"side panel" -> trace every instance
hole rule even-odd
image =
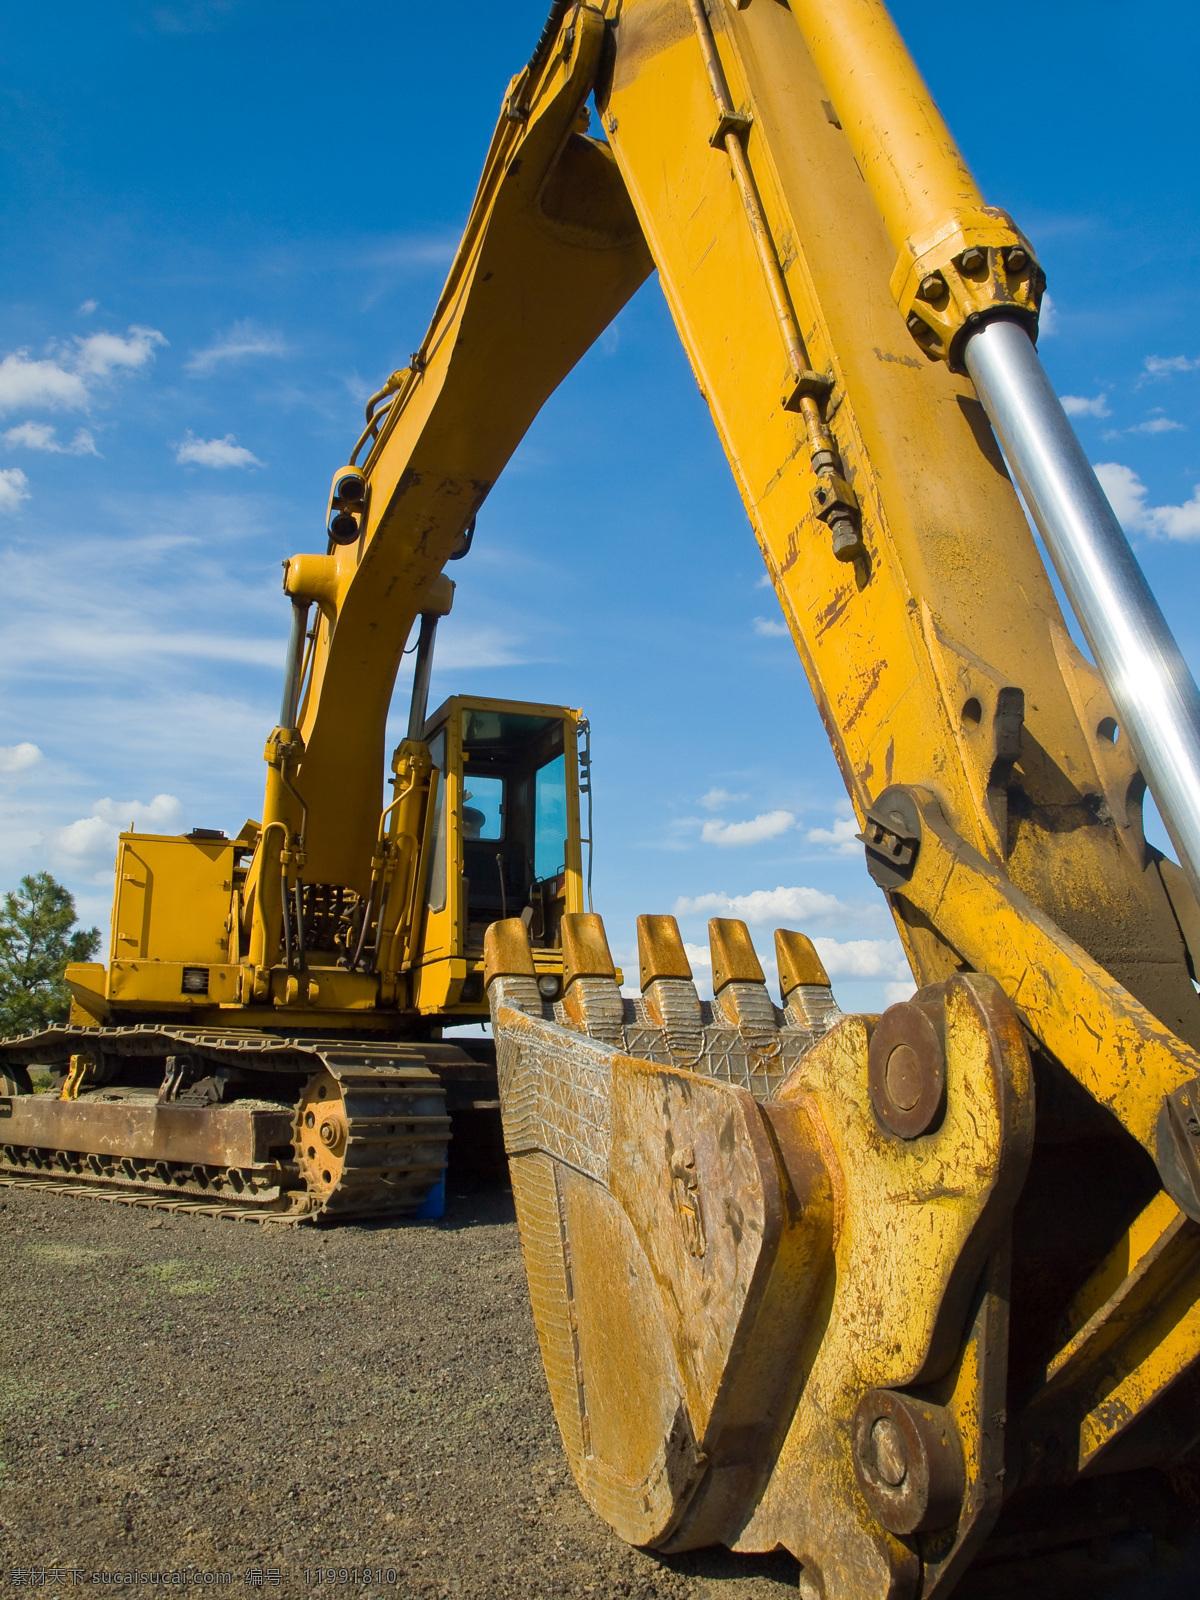
[[[121,834],[119,846],[113,924],[113,961],[166,961],[202,966],[227,961],[234,852],[232,842],[196,841],[183,837]]]

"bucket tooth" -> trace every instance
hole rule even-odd
[[[745,922],[739,920],[714,918],[709,923],[709,936],[713,975],[714,1001],[714,1020],[747,1034],[773,1034],[778,1030],[780,1019],[767,991],[764,973]]]
[[[775,935],[775,948],[782,1000],[788,1025],[820,1035],[843,1015],[833,996],[829,978],[813,942],[802,933],[777,928]]]
[[[484,934],[485,989],[490,995],[495,984],[494,1004],[500,1003],[531,1016],[542,1017],[542,998],[537,986],[536,971],[527,927],[520,917],[493,922]]]
[[[616,968],[609,949],[602,918],[596,913],[566,913],[562,919],[563,979],[564,991],[560,1009],[566,1025],[595,1038],[617,1045],[623,1044],[624,1004],[616,979]]]
[[[701,1006],[677,921],[670,915],[644,915],[637,918],[640,984],[647,1022],[663,1031],[672,1058],[698,1056],[703,1047],[703,1020]]]

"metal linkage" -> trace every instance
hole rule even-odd
[[[798,413],[804,421],[816,483],[812,493],[814,513],[830,528],[834,552],[839,560],[852,561],[864,554],[858,498],[845,479],[838,448],[822,414],[822,403],[832,387],[828,378],[812,370],[779,257],[749,160],[745,142],[753,120],[735,109],[704,0],[688,0],[718,116],[717,126],[709,142],[727,154],[746,214],[790,367],[791,391],[784,396],[784,408]]]
[[[1086,637],[1192,887],[1200,898],[1200,694],[1133,552],[1071,426],[1025,329],[1013,321],[997,320],[986,324],[966,341],[964,361]]]

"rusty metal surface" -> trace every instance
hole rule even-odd
[[[250,1167],[276,1159],[291,1159],[291,1107],[270,1106],[247,1100],[201,1108],[157,1104],[152,1094],[136,1099],[98,1091],[71,1101],[57,1100],[46,1094],[11,1098],[11,1114],[0,1123],[0,1142],[74,1152],[220,1166]]]

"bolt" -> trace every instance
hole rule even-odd
[[[852,561],[865,552],[859,533],[852,520],[847,518],[835,521],[831,525],[832,545],[835,558],[841,561]]]
[[[967,273],[978,272],[986,266],[986,256],[984,251],[976,247],[971,247],[964,251],[960,259],[962,270]]]
[[[1028,265],[1029,258],[1025,250],[1017,247],[1010,250],[1007,257],[1007,267],[1010,272],[1017,273],[1023,272]]]
[[[911,1111],[920,1098],[922,1089],[922,1070],[916,1053],[908,1044],[900,1044],[890,1053],[885,1070],[885,1080],[888,1093],[894,1104],[904,1111]]]
[[[331,1121],[326,1121],[322,1123],[319,1131],[321,1139],[327,1146],[331,1147],[337,1142],[338,1131],[335,1125]]]
[[[908,1455],[904,1437],[897,1423],[891,1417],[880,1417],[875,1422],[870,1433],[870,1442],[874,1457],[874,1469],[881,1481],[893,1488],[898,1488],[904,1481],[908,1473]]]
[[[946,290],[945,281],[940,272],[934,272],[925,277],[922,281],[920,287],[920,295],[925,300],[931,302],[939,298]]]

